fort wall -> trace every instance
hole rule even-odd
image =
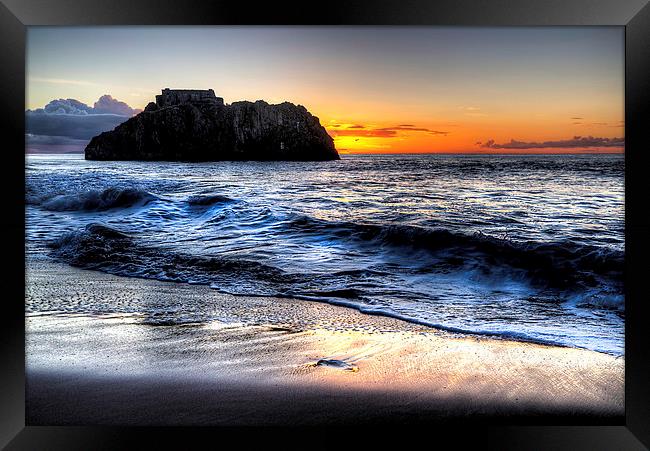
[[[156,96],[156,105],[161,108],[163,107],[188,103],[213,103],[223,105],[223,98],[216,96],[213,89],[203,90],[183,90],[164,88],[161,94]]]

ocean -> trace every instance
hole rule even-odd
[[[212,163],[84,161],[83,155],[26,155],[26,258],[59,261],[78,267],[126,276],[199,284],[236,295],[291,297],[346,306],[368,314],[389,316],[454,332],[584,348],[617,355],[623,355],[625,310],[623,283],[624,239],[624,157],[620,155],[345,155],[337,162],[216,162]],[[87,314],[138,313],[151,325],[205,322],[217,319],[208,302],[189,305],[145,302],[135,294],[110,303],[74,296],[62,303],[35,297],[26,306],[27,312],[58,312]]]

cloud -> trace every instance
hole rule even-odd
[[[94,103],[93,114],[113,114],[127,116],[133,116],[136,112],[142,110],[135,110],[128,105],[126,103],[113,98],[107,94],[100,97],[97,102]]]
[[[77,139],[61,136],[39,135],[35,135],[27,133],[25,137],[26,148],[28,153],[59,153],[82,152],[87,144],[88,140],[84,139]]]
[[[92,107],[75,99],[55,99],[48,103],[45,107],[26,111],[26,135],[27,151],[46,152],[49,146],[53,151],[61,151],[61,148],[82,150],[91,138],[103,132],[111,130],[140,111],[132,108],[127,104],[111,97],[110,95],[103,95]]]
[[[441,131],[420,127],[416,127],[411,124],[403,124],[390,127],[374,128],[357,124],[352,125],[346,125],[345,128],[339,128],[336,130],[331,130],[331,133],[335,136],[373,137],[378,138],[386,138],[395,137],[400,132],[421,132],[433,135],[446,135],[450,132],[445,131]],[[328,127],[339,127],[343,124],[333,124]]]
[[[80,86],[98,86],[97,83],[86,81],[80,80],[60,79],[54,78],[34,77],[30,77],[28,81],[37,82],[57,84],[66,84]]]
[[[92,108],[85,104],[75,99],[57,99],[49,102],[45,107],[34,110],[26,110],[29,112],[40,114],[62,114],[85,115],[92,113]]]
[[[396,131],[407,131],[424,132],[435,135],[446,135],[450,132],[445,131],[431,130],[433,129],[415,127],[411,125],[400,125],[398,126],[379,129],[379,130]]]
[[[344,136],[367,137],[371,137],[382,138],[393,137],[398,133],[392,130],[372,129],[343,129],[341,130],[335,130],[331,132],[336,136]]]
[[[575,136],[571,139],[554,141],[534,142],[529,142],[513,140],[507,143],[500,144],[491,139],[482,144],[480,147],[494,149],[525,149],[548,148],[579,148],[602,147],[624,147],[624,138],[607,138],[587,136],[588,137]]]
[[[608,127],[624,127],[625,125],[625,121],[617,121],[619,122],[607,123],[608,122],[602,123],[594,123],[594,125],[602,125]]]
[[[572,125],[583,125],[587,126],[606,127],[624,127],[624,121],[604,122],[587,122],[580,121],[576,122],[572,122]],[[579,118],[571,118],[574,119],[581,119]]]
[[[462,110],[463,110],[465,116],[476,117],[484,117],[488,116],[488,114],[484,113],[480,107],[474,106],[462,106],[458,108]]]
[[[47,114],[31,112],[26,112],[26,132],[33,135],[61,136],[76,139],[85,139],[89,140],[102,132],[114,129],[118,125],[126,121],[129,117],[111,114],[94,114],[90,115],[70,114]]]
[[[573,117],[570,119],[575,120],[582,120],[585,118],[581,117]]]
[[[78,144],[85,143],[87,140],[70,138],[62,136],[36,135],[26,133],[25,137],[28,142],[34,145],[63,145]]]
[[[96,101],[92,107],[75,99],[56,99],[49,102],[45,107],[26,111],[32,113],[85,115],[102,114],[111,114],[129,117],[142,111],[139,109],[134,109],[124,102],[115,99],[110,95],[107,94],[102,96]]]

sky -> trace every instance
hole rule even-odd
[[[60,149],[81,148],[98,131],[108,130],[145,107],[165,87],[181,89],[212,89],[228,103],[241,100],[264,100],[270,103],[290,102],[304,105],[327,129],[340,153],[490,153],[623,152],[624,138],[624,29],[620,27],[535,27],[531,28],[429,27],[32,27],[28,28],[26,97],[28,146],[43,151],[58,145]]]

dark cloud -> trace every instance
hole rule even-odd
[[[89,139],[105,131],[111,130],[128,119],[128,116],[123,116],[111,114],[89,114],[85,115],[75,114],[53,114],[30,112],[26,112],[26,133],[37,135],[62,136],[77,139]]]
[[[25,135],[26,142],[35,145],[63,145],[78,144],[85,143],[87,140],[82,140],[60,136],[34,135],[27,133]]]
[[[37,114],[58,114],[79,115],[83,116],[97,114],[109,114],[125,116],[129,117],[142,111],[139,109],[134,109],[124,102],[115,99],[110,95],[107,94],[102,96],[96,101],[92,107],[75,99],[56,99],[49,102],[45,107],[26,111]]]
[[[616,122],[574,122],[571,124],[576,125],[596,126],[605,127],[623,127],[624,125],[624,121],[618,121]],[[574,119],[581,119],[579,118],[571,118]]]
[[[100,133],[111,130],[140,111],[132,108],[125,103],[113,98],[109,95],[104,95],[91,107],[75,99],[55,99],[42,108],[26,111],[26,143],[28,151],[39,152],[46,152],[49,148],[53,151],[82,151],[89,140]]]
[[[587,136],[588,137],[575,136],[571,139],[554,141],[534,142],[528,142],[513,140],[507,143],[498,144],[493,140],[489,140],[482,144],[480,147],[494,149],[525,149],[548,148],[578,148],[601,147],[624,147],[624,138],[606,138]]]
[[[382,128],[378,130],[395,131],[409,131],[424,132],[435,135],[446,135],[450,132],[444,131],[439,131],[426,128],[419,128],[412,125],[397,125],[399,126],[392,127]]]
[[[573,117],[570,119],[575,120],[582,120],[585,118],[579,117]]]
[[[432,129],[416,127],[410,124],[403,124],[391,127],[375,128],[367,128],[366,126],[357,124],[344,129],[332,130],[332,134],[336,136],[351,136],[366,137],[387,138],[396,136],[398,132],[403,131],[418,132],[422,132],[434,135],[446,135],[450,132],[433,130]]]
[[[397,132],[392,130],[374,129],[344,129],[342,130],[335,130],[331,132],[336,136],[347,136],[370,137],[384,138],[396,136]]]
[[[25,138],[26,149],[28,153],[59,153],[82,152],[87,144],[88,140],[82,139],[75,139],[62,136],[34,135],[26,133]]]

